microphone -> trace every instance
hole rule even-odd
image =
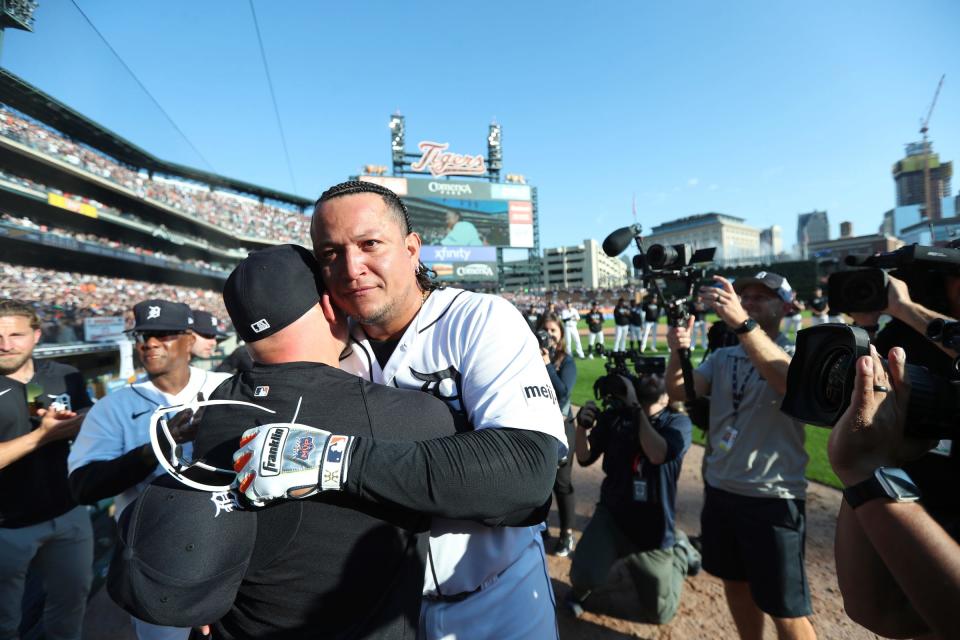
[[[642,228],[638,223],[630,226],[618,229],[609,234],[602,244],[602,248],[605,254],[611,257],[616,257],[627,248],[636,235],[641,234]]]

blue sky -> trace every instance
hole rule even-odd
[[[254,2],[293,166],[292,180],[284,158],[248,3],[238,0],[135,2],[76,0],[78,4],[200,152],[193,151],[138,86],[69,1],[40,0],[34,34],[7,30],[0,58],[1,65],[158,156],[312,198],[366,164],[389,164],[389,115],[397,109],[406,116],[408,149],[421,139],[447,141],[461,153],[485,153],[487,125],[494,118],[503,126],[504,172],[523,173],[539,190],[541,246],[573,244],[632,222],[631,201],[636,194],[637,219],[646,228],[682,216],[711,211],[740,216],[755,226],[781,225],[786,249],[794,243],[797,213],[826,208],[835,237],[840,221],[853,221],[855,234],[875,233],[883,212],[896,204],[890,166],[903,155],[903,144],[915,140],[941,73],[947,76],[929,129],[934,148],[960,172],[960,3],[950,0],[923,2],[580,2]]]

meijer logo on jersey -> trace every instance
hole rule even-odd
[[[285,427],[274,427],[270,431],[264,444],[264,450],[261,456],[260,475],[264,477],[269,477],[278,475],[280,471],[281,457],[281,452],[288,434],[288,429]]]
[[[556,397],[552,386],[544,385],[528,385],[523,388],[525,398],[528,402],[534,399],[549,399],[553,404],[558,405]]]

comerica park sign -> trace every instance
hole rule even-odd
[[[483,155],[465,155],[448,152],[449,144],[430,141],[422,141],[417,145],[422,154],[419,160],[411,165],[411,170],[419,172],[428,172],[435,176],[458,175],[484,175],[487,171],[486,161]]]

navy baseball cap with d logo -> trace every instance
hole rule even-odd
[[[133,308],[135,319],[135,324],[132,331],[185,331],[193,328],[193,321],[192,312],[187,304],[158,299],[150,299],[136,304]]]

